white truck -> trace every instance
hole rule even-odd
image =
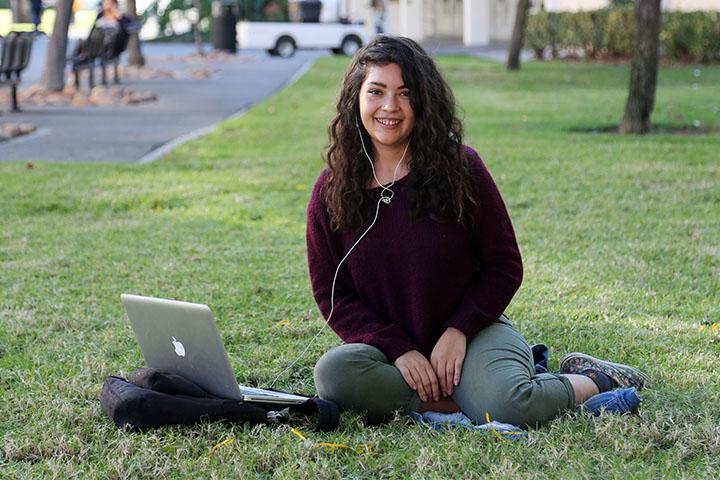
[[[277,55],[283,57],[291,57],[297,49],[330,49],[333,53],[351,56],[368,41],[367,27],[363,24],[349,22],[343,13],[342,2],[327,0],[323,0],[318,22],[264,22],[240,21],[237,25],[237,38],[239,47],[245,49],[265,49],[272,55]]]

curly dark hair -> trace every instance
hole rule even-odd
[[[473,195],[473,183],[472,166],[462,144],[462,122],[456,117],[454,96],[430,56],[413,40],[400,36],[380,35],[356,53],[345,74],[336,106],[337,112],[328,127],[329,144],[324,156],[329,168],[329,175],[324,187],[324,195],[333,229],[356,229],[370,221],[375,202],[368,197],[366,187],[372,179],[371,168],[363,153],[356,123],[359,114],[359,95],[369,67],[375,65],[397,64],[401,69],[404,85],[409,88],[411,105],[415,116],[415,123],[410,139],[412,157],[409,163],[408,193],[416,217],[426,215],[438,220],[454,218],[466,225],[478,204]],[[360,125],[366,144],[371,145],[367,131]]]

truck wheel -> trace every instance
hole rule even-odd
[[[362,40],[355,35],[347,35],[343,40],[340,47],[340,52],[345,55],[349,56],[353,56],[362,46]]]
[[[276,45],[274,49],[277,55],[284,58],[288,58],[293,56],[296,50],[296,46],[294,41],[291,37],[287,36],[281,36],[277,41]]]

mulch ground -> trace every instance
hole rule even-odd
[[[35,84],[19,92],[18,97],[21,106],[74,106],[78,107],[93,106],[103,106],[132,105],[156,101],[157,97],[152,91],[137,91],[121,85],[96,86],[91,90],[77,89],[72,85],[66,85],[64,89],[58,92],[46,92],[41,85]],[[0,97],[0,102],[4,101]]]
[[[34,132],[37,128],[33,125],[28,123],[16,123],[7,122],[3,123],[0,123],[0,142],[6,141],[14,138]]]

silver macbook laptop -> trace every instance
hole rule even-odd
[[[122,294],[121,298],[147,366],[182,376],[195,383],[209,393],[219,397],[237,400],[284,403],[292,404],[307,401],[305,397],[242,386],[237,383],[221,340],[211,311],[206,305],[126,294]]]

